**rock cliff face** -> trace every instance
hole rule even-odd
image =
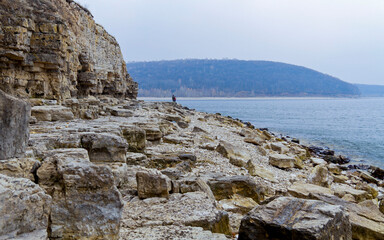
[[[6,92],[18,96],[54,99],[61,101],[70,98],[78,98],[90,96],[109,95],[119,98],[136,98],[137,92],[137,83],[133,81],[127,72],[120,48],[115,38],[107,33],[103,27],[95,23],[91,14],[87,10],[71,0],[1,0],[0,8],[0,88]]]

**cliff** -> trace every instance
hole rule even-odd
[[[81,98],[89,96],[109,95],[119,98],[136,98],[137,92],[137,83],[133,81],[127,72],[125,63],[119,46],[115,38],[107,33],[105,29],[94,21],[90,12],[71,0],[1,0],[0,5],[0,89],[10,94],[25,97],[55,99],[61,102],[66,99],[73,98]]]

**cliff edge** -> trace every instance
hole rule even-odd
[[[133,81],[127,72],[125,63],[119,46],[115,38],[107,33],[105,29],[96,23],[88,10],[71,0],[2,0],[0,6],[0,89],[13,95],[24,97],[54,99],[60,102],[66,99],[93,96],[107,95],[119,98],[137,98],[137,83]]]

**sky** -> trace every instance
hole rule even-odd
[[[75,0],[91,11],[96,21],[104,26],[109,33],[116,37],[121,47],[125,61],[142,61],[184,59],[188,58],[219,59],[264,60],[282,62],[303,66],[334,76],[351,83],[377,84],[384,85],[384,0],[107,0]]]

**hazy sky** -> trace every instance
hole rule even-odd
[[[232,58],[250,60],[267,60],[283,62],[304,66],[329,74],[351,83],[384,84],[384,0],[223,0],[76,0],[91,10],[97,22],[103,25],[107,31],[117,38],[126,61],[135,61],[192,58]]]

